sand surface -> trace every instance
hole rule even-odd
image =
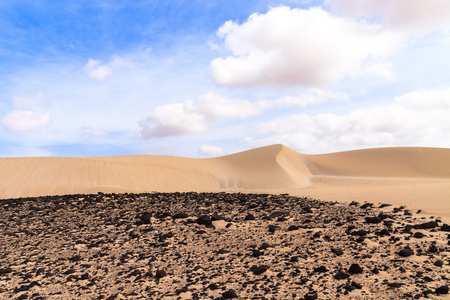
[[[102,157],[53,157],[31,158],[0,158],[0,199],[52,195],[105,192],[181,192],[186,191],[209,192],[227,191],[285,193],[301,196],[310,196],[324,200],[349,202],[354,201],[385,202],[397,205],[407,205],[411,209],[421,209],[429,215],[438,215],[450,220],[450,149],[409,147],[385,148],[350,151],[319,155],[306,155],[298,153],[282,145],[272,145],[218,158],[202,159],[149,155]]]

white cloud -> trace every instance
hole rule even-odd
[[[394,104],[357,109],[343,115],[333,114],[319,114],[312,116],[305,114],[292,115],[288,117],[263,123],[256,129],[259,133],[271,137],[258,139],[248,138],[247,142],[255,146],[259,146],[276,143],[283,143],[299,151],[312,153],[334,151],[338,149],[351,149],[367,147],[393,146],[404,145],[433,145],[439,147],[450,147],[450,142],[448,132],[450,132],[450,89],[445,90],[434,90],[418,91],[402,95],[396,99]]]
[[[207,126],[220,119],[227,118],[246,118],[261,113],[261,111],[258,107],[246,100],[235,99],[210,92],[204,95],[199,96],[195,101],[190,100],[180,103],[167,104],[156,108],[153,112],[149,113],[143,120],[139,122],[138,136],[145,139],[156,138],[200,132],[206,130]]]
[[[219,156],[224,154],[224,152],[222,148],[217,146],[205,145],[204,145],[200,147],[199,154],[203,156]]]
[[[332,5],[338,10],[349,16],[356,18],[379,18],[384,26],[406,31],[410,33],[425,33],[429,31],[446,29],[450,27],[450,1],[446,0],[378,0],[334,0]]]
[[[379,63],[372,65],[368,67],[363,70],[363,73],[375,75],[379,77],[384,78],[390,81],[394,81],[396,79],[396,75],[393,69],[393,64],[390,62],[387,62],[383,63]]]
[[[309,106],[321,104],[328,102],[331,99],[340,101],[344,100],[348,100],[348,96],[346,93],[338,92],[334,92],[317,89],[311,89],[307,92],[295,96],[287,95],[277,99],[273,100],[262,100],[257,103],[263,108],[284,107],[297,106],[303,108]]]
[[[380,26],[375,26],[334,16],[320,8],[310,8],[309,10],[293,9],[283,6],[270,9],[266,14],[252,14],[246,22],[240,25],[231,21],[226,22],[218,31],[218,35],[224,38],[226,47],[234,54],[226,58],[217,58],[211,62],[212,75],[215,82],[220,85],[248,87],[270,85],[275,86],[298,85],[320,86],[335,83],[347,75],[355,75],[359,72],[364,61],[370,58],[380,58],[392,52],[398,45],[400,36],[392,32],[382,30]]]
[[[49,123],[50,119],[50,113],[44,113],[36,112],[28,110],[16,110],[7,114],[1,121],[2,125],[6,127],[8,130],[15,131],[28,131],[36,129],[45,125]]]
[[[105,79],[113,74],[113,70],[123,66],[129,67],[133,67],[133,64],[120,57],[116,56],[111,61],[106,64],[102,65],[99,60],[89,59],[87,64],[85,65],[84,70],[88,73],[90,77],[94,79],[101,80]]]

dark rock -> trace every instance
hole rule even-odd
[[[183,213],[178,213],[172,216],[173,219],[184,219],[189,217],[190,216],[186,213],[182,212]]]
[[[393,205],[391,204],[382,204],[378,207],[380,208],[389,207]]]
[[[264,265],[260,265],[262,266],[254,266],[250,268],[252,272],[256,275],[258,275],[262,274],[268,270],[268,267]]]
[[[277,230],[281,229],[281,227],[274,225],[270,225],[268,226],[269,232],[273,233]]]
[[[450,232],[450,225],[447,224],[443,224],[441,227],[441,231]]]
[[[270,244],[266,243],[263,243],[259,248],[260,250],[264,250],[270,247]]]
[[[235,291],[236,290],[231,289],[227,291],[223,293],[222,292],[222,297],[225,299],[233,299],[238,297],[238,296]]]
[[[344,255],[343,254],[343,250],[339,248],[332,247],[331,250],[332,252],[338,256]]]
[[[288,231],[293,231],[301,229],[300,228],[300,227],[295,225],[291,225],[288,229]]]
[[[196,222],[199,224],[207,226],[212,225],[212,221],[210,216],[206,215],[203,215],[199,217]]]
[[[349,269],[348,272],[352,274],[359,274],[363,272],[363,268],[361,267],[357,264],[352,264]]]
[[[408,224],[409,225],[405,225],[404,230],[406,232],[410,232],[413,227],[412,225]]]
[[[413,228],[418,229],[430,229],[438,227],[438,225],[435,221],[432,221],[428,222],[420,224],[413,225]]]
[[[390,234],[389,230],[385,228],[377,232],[377,235],[382,236],[389,236]]]
[[[210,284],[207,288],[211,290],[214,290],[219,289],[219,285],[217,283],[214,283]]]
[[[162,278],[166,276],[167,276],[167,272],[164,270],[162,269],[160,269],[156,271],[155,276],[157,278]]]
[[[434,245],[430,245],[428,249],[428,252],[432,253],[436,253],[440,251],[439,250],[436,246],[437,245],[432,244]]]
[[[252,250],[252,255],[250,256],[255,257],[259,257],[263,255],[263,252],[259,250]]]
[[[151,218],[152,214],[148,212],[145,212],[141,214],[140,219],[141,223],[144,224],[150,224],[151,222]]]
[[[218,252],[218,254],[226,254],[230,253],[230,251],[225,249],[219,249]]]
[[[363,209],[369,208],[372,208],[373,207],[373,203],[366,203],[362,205],[359,207]]]
[[[362,285],[353,281],[351,284],[353,286],[357,289],[362,289]]]
[[[426,236],[422,233],[420,232],[415,232],[413,236],[415,238],[422,238]]]
[[[211,221],[215,221],[224,220],[226,219],[222,216],[218,215],[212,215],[211,217]]]
[[[316,292],[308,292],[308,293],[304,295],[304,300],[313,300],[318,299],[318,296]]]
[[[387,285],[391,288],[399,288],[404,285],[404,283],[394,282],[392,283],[387,283]]]
[[[349,278],[350,276],[349,274],[342,271],[340,271],[338,272],[334,275],[335,280],[336,279],[341,280]]]
[[[14,271],[9,267],[5,268],[0,268],[0,275],[5,274],[11,273]]]
[[[377,224],[382,222],[382,219],[379,217],[365,217],[366,223],[371,224]]]
[[[251,214],[247,214],[244,219],[245,220],[255,220],[255,217]]]
[[[398,252],[398,256],[399,255],[403,257],[408,257],[414,255],[414,251],[410,248],[407,247],[403,249]]]
[[[449,287],[446,285],[444,285],[436,289],[436,294],[448,294],[449,292]]]
[[[434,264],[435,266],[442,267],[444,263],[442,260],[437,260]]]
[[[329,272],[328,271],[328,269],[324,266],[319,266],[321,267],[314,268],[314,272],[321,273]]]

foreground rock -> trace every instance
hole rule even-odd
[[[352,205],[324,202],[308,198],[261,194],[195,193],[101,194],[93,195],[76,195],[4,200],[0,201],[0,295],[5,298],[30,299],[231,299],[238,297],[249,299],[399,299],[441,298],[449,293],[449,262],[448,227],[437,219],[430,220],[407,213],[404,208],[383,208],[383,212],[378,210],[379,204]]]

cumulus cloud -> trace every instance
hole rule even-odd
[[[138,136],[145,139],[156,138],[194,133],[206,130],[207,126],[220,119],[227,118],[246,118],[261,113],[260,109],[248,101],[244,100],[236,99],[210,92],[204,95],[199,96],[195,101],[190,100],[180,103],[167,104],[156,108],[153,112],[149,113],[144,119],[139,122]]]
[[[406,31],[410,33],[425,33],[429,31],[445,29],[450,27],[450,1],[446,0],[394,0],[334,0],[331,5],[345,15],[355,18],[362,18],[369,19],[378,18],[383,25],[390,28]]]
[[[89,77],[94,79],[101,80],[105,79],[113,74],[113,70],[118,68],[122,66],[131,67],[133,66],[131,62],[129,62],[122,58],[116,56],[109,62],[105,64],[101,64],[101,61],[92,59],[89,59],[87,63],[83,69],[88,73]]]
[[[204,145],[200,147],[199,154],[205,156],[219,156],[224,154],[224,150],[221,147],[208,145]]]
[[[34,130],[47,124],[50,122],[50,114],[46,113],[36,112],[28,110],[14,110],[6,115],[1,121],[2,125],[6,127],[9,131],[17,131],[17,132]]]
[[[247,142],[255,146],[259,146],[276,143],[283,143],[299,151],[315,153],[320,152],[326,152],[334,149],[351,149],[365,147],[372,147],[427,144],[442,147],[449,147],[448,134],[450,130],[450,123],[448,119],[450,112],[450,89],[446,90],[429,90],[413,92],[397,97],[394,104],[354,110],[345,115],[331,114],[319,114],[312,116],[305,114],[298,114],[264,123],[257,127],[257,132],[271,137],[255,139],[248,137]]]
[[[220,85],[243,87],[249,87],[269,85],[276,86],[298,85],[315,86],[321,86],[336,83],[347,75],[354,75],[360,72],[363,62],[370,58],[381,58],[389,54],[397,47],[401,36],[390,31],[382,30],[381,26],[370,25],[365,22],[347,19],[335,16],[319,8],[311,8],[307,10],[297,9],[282,6],[273,8],[265,14],[253,14],[242,24],[229,21],[219,28],[218,35],[225,39],[225,46],[232,52],[232,56],[214,59],[211,63],[211,69],[214,82]]]

